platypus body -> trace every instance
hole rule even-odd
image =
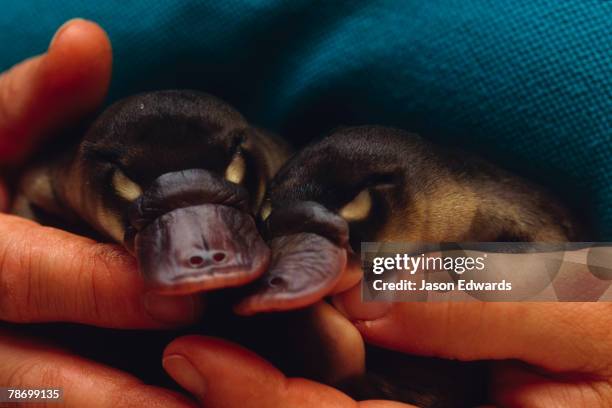
[[[577,239],[579,232],[567,211],[543,190],[480,159],[434,146],[418,136],[400,130],[373,126],[341,129],[303,149],[290,159],[291,151],[282,140],[252,126],[230,106],[212,96],[191,91],[163,91],[133,96],[110,107],[96,120],[79,145],[60,159],[35,167],[23,177],[15,211],[36,219],[41,212],[75,224],[84,223],[108,238],[122,244],[135,255],[150,289],[165,294],[208,292],[211,303],[202,331],[236,340],[271,359],[290,374],[310,377],[342,388],[355,397],[394,399],[430,407],[471,406],[483,402],[483,381],[471,379],[457,386],[458,370],[484,378],[483,370],[472,371],[475,365],[416,358],[371,348],[367,349],[355,327],[323,299],[360,281],[359,242],[363,241],[438,242],[485,241],[539,241],[560,242]],[[239,314],[252,317],[235,317],[227,300]],[[155,335],[145,332],[143,342]]]

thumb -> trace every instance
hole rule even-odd
[[[101,103],[106,93],[110,81],[112,58],[110,42],[105,32],[95,23],[80,19],[74,19],[67,22],[56,32],[46,53],[22,62],[0,76],[0,164],[16,164],[24,160],[40,139],[59,127],[92,111]]]
[[[366,401],[359,404],[338,390],[322,384],[299,378],[286,378],[282,373],[267,362],[249,351],[229,342],[213,338],[197,336],[185,336],[174,341],[165,349],[163,362],[164,368],[178,383],[196,396],[204,406],[223,408],[241,408],[245,406],[260,408],[308,408],[312,407],[323,408],[401,408],[409,405],[385,401]]]

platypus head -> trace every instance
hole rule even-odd
[[[266,181],[272,169],[265,151],[271,142],[257,130],[251,127],[239,113],[222,101],[206,94],[190,91],[161,91],[134,96],[114,104],[97,119],[78,148],[77,159],[69,169],[77,180],[72,186],[82,186],[80,191],[67,192],[88,222],[135,253],[142,271],[153,289],[166,293],[184,293],[220,287],[240,285],[259,277],[268,263],[269,251],[257,232],[252,215],[260,205]]]
[[[238,312],[248,314],[265,311],[303,307],[330,293],[341,281],[341,277],[354,276],[360,262],[355,254],[360,250],[360,242],[376,239],[378,232],[400,215],[395,209],[405,208],[408,195],[404,183],[405,176],[410,166],[402,158],[403,151],[410,148],[412,135],[395,129],[371,126],[340,129],[329,136],[306,147],[285,164],[271,182],[259,216],[265,226],[273,253],[270,270],[263,277],[255,294],[245,299],[237,308]]]

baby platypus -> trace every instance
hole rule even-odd
[[[259,217],[272,252],[271,266],[254,285],[253,293],[237,306],[238,313],[247,314],[301,308],[359,280],[355,259],[362,241],[430,243],[512,241],[564,242],[580,239],[580,229],[567,210],[542,188],[509,173],[480,158],[434,145],[416,135],[397,129],[375,126],[364,126],[341,129],[301,150],[282,167],[270,183]],[[426,407],[472,407],[486,402],[486,370],[481,362],[465,363],[403,355],[364,345],[351,324],[344,324],[338,312],[328,308],[319,317],[319,331],[334,339],[335,354],[334,367],[348,367],[322,380],[341,385],[355,398],[400,400]],[[333,329],[323,324],[334,321]]]
[[[285,164],[270,183],[260,215],[273,252],[271,266],[259,283],[258,291],[239,305],[237,310],[246,314],[305,306],[320,299],[335,289],[348,270],[354,271],[354,253],[358,252],[362,241],[401,242],[471,242],[516,241],[562,242],[577,240],[581,232],[567,210],[542,188],[507,172],[480,158],[434,145],[418,136],[401,130],[376,126],[364,126],[341,129],[301,150]]]
[[[290,149],[281,140],[249,125],[242,115],[226,103],[208,94],[192,91],[159,91],[132,96],[114,104],[98,117],[76,148],[59,159],[37,167],[23,177],[15,212],[35,218],[42,211],[67,221],[85,223],[107,237],[125,245],[138,258],[140,267],[151,289],[163,293],[188,293],[209,289],[242,285],[260,276],[268,265],[269,250],[258,234],[253,217],[264,197],[266,184],[289,155]]]

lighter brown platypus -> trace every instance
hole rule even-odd
[[[259,281],[259,290],[240,304],[238,310],[247,314],[302,306],[322,298],[334,289],[343,275],[354,274],[354,259],[361,242],[415,242],[426,243],[515,241],[534,242],[562,242],[579,240],[582,232],[565,207],[542,188],[509,173],[479,158],[431,144],[419,136],[401,130],[376,126],[364,126],[341,129],[301,150],[285,164],[271,182],[260,215],[273,252],[272,265]]]
[[[582,229],[569,212],[555,197],[544,189],[505,171],[478,157],[432,144],[420,137],[402,130],[377,126],[363,126],[340,129],[302,149],[283,166],[270,183],[259,216],[262,230],[272,250],[272,262],[264,275],[255,282],[250,294],[236,308],[241,314],[250,314],[299,308],[318,301],[354,279],[361,242],[451,243],[456,242],[541,242],[560,243],[584,239]],[[352,326],[337,323],[336,332],[337,346],[347,358],[337,364],[351,368],[333,374],[330,379],[335,379],[356,397],[393,399],[428,407],[455,407],[472,406],[486,402],[486,371],[481,363],[462,363],[400,355],[363,344]],[[343,320],[337,311],[326,309],[326,321]],[[355,360],[364,361],[362,365],[355,364]]]

